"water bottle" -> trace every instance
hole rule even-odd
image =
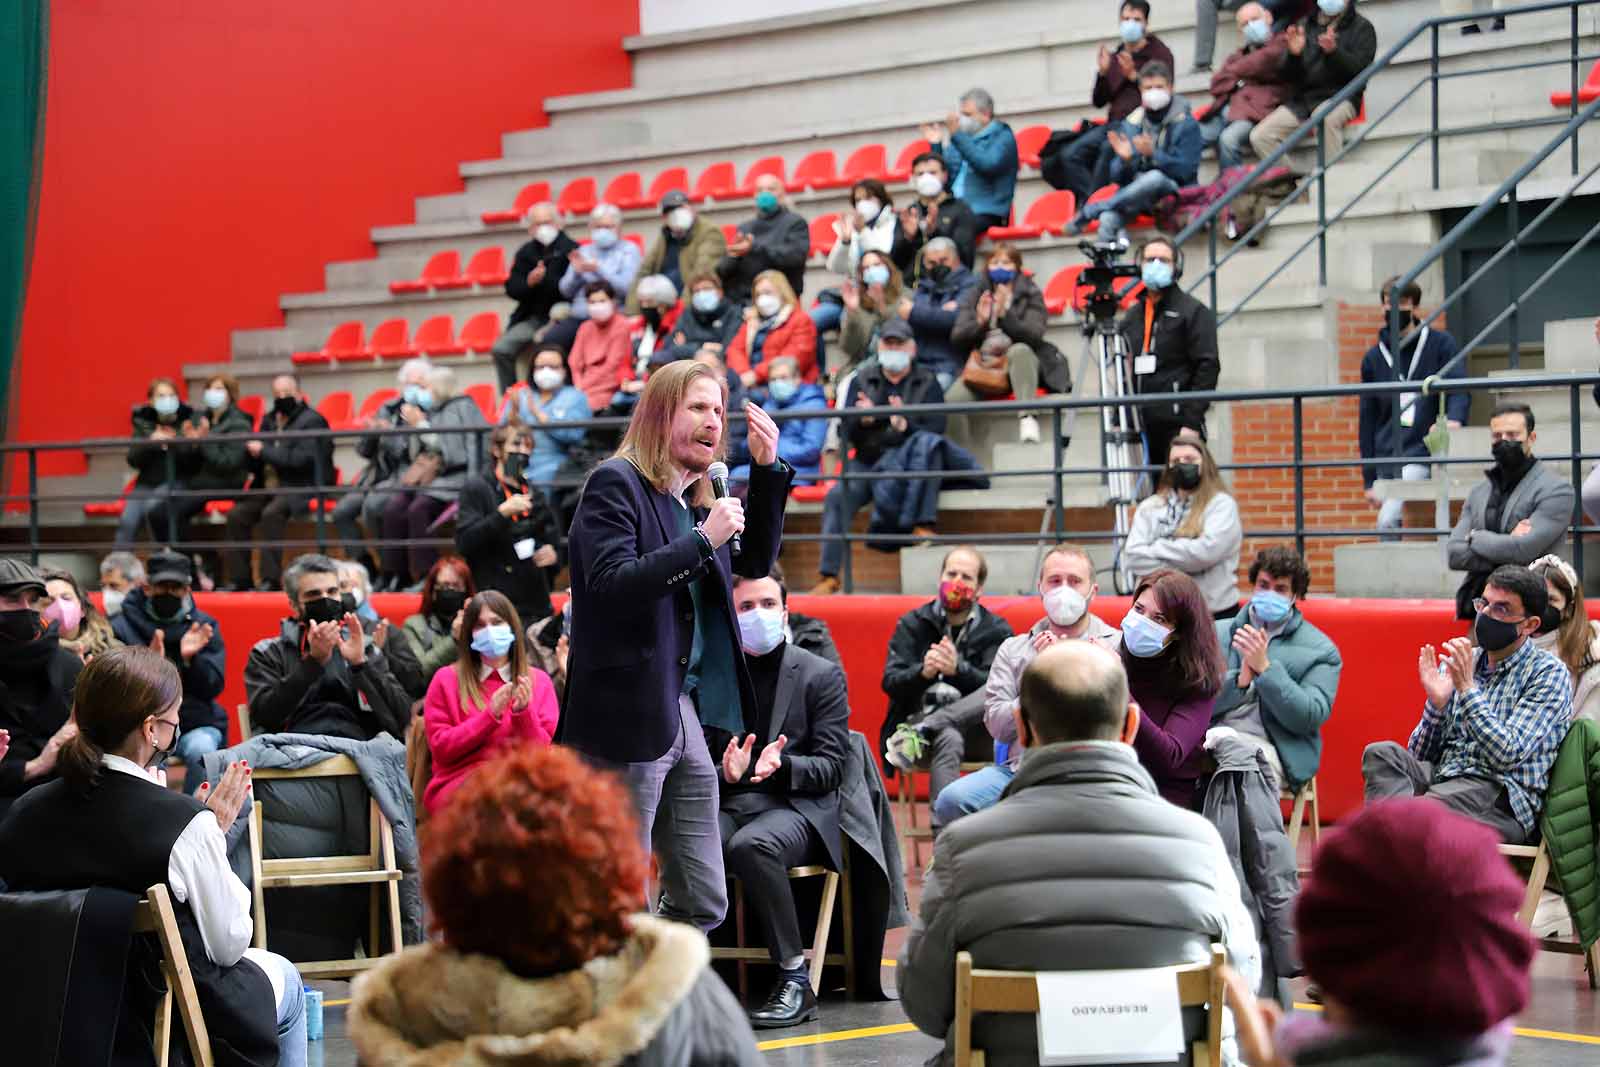
[[[319,1041],[323,1039],[324,1017],[324,995],[322,991],[304,987],[304,997],[307,1040],[312,1041]]]

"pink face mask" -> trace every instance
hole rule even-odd
[[[57,597],[41,614],[44,619],[57,621],[63,633],[75,631],[82,620],[82,607],[78,602]]]

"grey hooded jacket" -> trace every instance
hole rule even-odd
[[[1077,742],[1030,749],[999,804],[947,826],[935,841],[934,860],[924,882],[920,917],[913,924],[895,972],[903,1009],[922,1032],[947,1039],[943,1062],[952,1062],[948,1039],[955,1016],[954,977],[956,953],[969,950],[977,967],[1010,970],[1118,969],[1152,967],[1204,960],[1213,941],[1226,946],[1232,964],[1254,987],[1260,976],[1260,949],[1235,876],[1216,829],[1201,816],[1165,802],[1130,746],[1115,742]],[[1038,1063],[1036,1021],[1024,1016],[979,1017],[974,1023],[974,1043],[995,1067]]]

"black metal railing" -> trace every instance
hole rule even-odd
[[[989,479],[1049,479],[1049,490],[1039,490],[1040,525],[1036,531],[922,536],[912,533],[857,533],[848,527],[815,533],[786,532],[786,542],[844,542],[842,585],[852,590],[851,546],[867,541],[895,546],[967,543],[1045,545],[1062,539],[1113,544],[1120,536],[1113,528],[1069,529],[1066,522],[1067,479],[1083,478],[1104,486],[1111,472],[1150,472],[1153,467],[1066,466],[1063,436],[1073,411],[1118,406],[1145,407],[1174,401],[1171,395],[1106,397],[1055,396],[1023,401],[996,401],[772,413],[779,423],[800,419],[966,414],[995,418],[1031,414],[1048,423],[1051,463],[1042,466],[980,472]],[[1319,503],[1307,497],[1307,472],[1395,465],[1396,460],[1350,455],[1311,459],[1305,452],[1307,402],[1393,396],[1416,387],[1416,383],[1389,382],[1288,390],[1217,391],[1182,395],[1183,401],[1222,405],[1282,402],[1290,419],[1284,458],[1274,461],[1239,461],[1222,465],[1224,472],[1287,472],[1292,483],[1294,521],[1290,524],[1246,526],[1245,537],[1291,540],[1302,553],[1314,539],[1368,539],[1397,533],[1372,526],[1329,525],[1308,519]],[[42,553],[108,551],[112,542],[93,539],[49,540],[43,536],[40,506],[77,505],[102,496],[44,491],[39,476],[39,455],[53,452],[121,450],[147,439],[118,439],[0,444],[0,456],[26,456],[28,491],[0,497],[7,511],[20,502],[27,507],[25,538],[7,538],[36,561]],[[1430,384],[1438,392],[1506,390],[1566,391],[1573,428],[1569,451],[1541,454],[1544,462],[1569,464],[1574,487],[1582,484],[1582,462],[1600,457],[1582,450],[1580,414],[1584,395],[1600,381],[1600,374],[1457,379]],[[319,468],[315,485],[220,492],[185,488],[174,477],[164,488],[174,498],[244,498],[291,492],[326,499],[352,492],[409,492],[414,488],[338,484]],[[245,549],[328,550],[328,507],[312,508],[313,536],[308,539],[179,542],[178,551]],[[847,463],[830,477],[842,482],[963,478],[967,472],[871,471]],[[239,441],[353,440],[373,434],[362,430],[296,431],[240,435]],[[371,539],[341,545],[345,549],[450,545],[448,537],[413,539]],[[1577,504],[1568,531],[1574,565],[1582,575],[1581,537],[1600,528],[1588,527]],[[627,420],[614,417],[567,421],[562,426],[619,431]],[[483,427],[385,430],[403,436],[461,433],[487,435]],[[1486,463],[1485,455],[1431,457],[1426,461],[1442,468]],[[1405,527],[1404,536],[1439,538],[1451,532],[1443,527]],[[545,489],[569,489],[581,483],[581,475],[540,484]],[[469,478],[482,471],[481,460],[469,460]],[[743,414],[733,413],[730,423],[742,422]],[[806,510],[791,504],[791,514]]]

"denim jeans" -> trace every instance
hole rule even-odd
[[[852,519],[859,510],[872,502],[872,480],[841,480],[829,490],[824,500],[823,534],[840,534],[848,530]],[[819,572],[822,576],[838,577],[847,547],[843,541],[827,541],[822,544]],[[869,470],[871,465],[861,465],[846,459],[845,468],[851,470]]]
[[[1199,127],[1205,147],[1215,146],[1220,168],[1226,170],[1243,164],[1245,151],[1249,144],[1249,135],[1255,124],[1247,120],[1228,121],[1224,115],[1225,108],[1218,107]]]
[[[146,522],[154,513],[165,514],[170,491],[166,485],[154,487],[134,487],[123,499],[124,508],[114,539],[114,547],[118,550],[128,550],[133,546]],[[152,530],[152,540],[158,543],[168,542],[168,531],[164,528]]]
[[[827,368],[825,332],[839,330],[843,316],[843,304],[823,300],[811,308],[808,313],[816,331],[816,365],[820,372],[825,372]]]
[[[932,820],[934,825],[943,828],[964,815],[983,810],[997,803],[1015,773],[1007,764],[994,764],[958,779],[940,792],[933,805]]]
[[[222,731],[209,725],[181,731],[173,755],[185,763],[184,793],[194,794],[203,778],[201,771],[201,759],[204,754],[220,750],[225,742]]]
[[[1086,205],[1081,213],[1085,219],[1100,219],[1100,235],[1102,240],[1109,240],[1124,233],[1127,219],[1146,211],[1164,196],[1177,191],[1179,187],[1175,181],[1159,170],[1150,170],[1141,174],[1128,184],[1121,186],[1116,194],[1106,200]]]

